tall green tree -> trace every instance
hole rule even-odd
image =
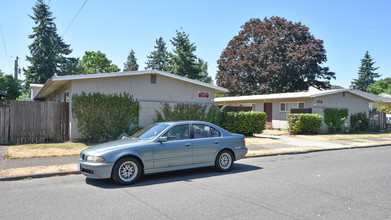
[[[41,0],[38,0],[33,8],[33,15],[28,15],[33,19],[36,26],[33,29],[33,33],[28,37],[34,41],[29,47],[30,55],[25,58],[32,64],[23,71],[26,77],[26,87],[28,87],[30,83],[45,83],[47,79],[51,78],[54,75],[62,75],[61,67],[66,62],[67,58],[63,56],[70,54],[72,51],[69,44],[65,44],[62,38],[57,34],[57,30],[52,13],[48,5]]]
[[[154,69],[163,71],[167,71],[168,69],[168,63],[169,57],[166,46],[165,47],[166,43],[164,42],[162,37],[158,37],[160,38],[156,40],[156,45],[154,46],[155,50],[148,56],[147,55],[148,60],[146,63],[147,65],[145,69]]]
[[[62,69],[62,74],[60,75],[75,75],[82,74],[83,70],[80,66],[79,63],[80,63],[80,59],[79,58],[75,58],[71,57],[73,58],[67,58],[65,63],[63,65],[62,63],[61,71]]]
[[[79,68],[82,70],[80,74],[87,74],[102,73],[119,72],[120,70],[117,65],[111,63],[113,62],[107,58],[105,54],[100,52],[101,51],[94,52],[96,51],[86,51],[85,54],[82,59],[79,63]]]
[[[0,69],[0,90],[6,92],[7,96],[6,98],[6,102],[9,103],[10,100],[14,100],[20,96],[21,94],[21,84],[20,80],[15,79],[10,75],[5,75]]]
[[[137,65],[137,60],[135,56],[135,52],[132,50],[131,50],[127,58],[126,64],[125,62],[124,65],[124,70],[122,71],[137,71],[139,67],[138,63]]]
[[[376,82],[372,84],[367,87],[367,92],[378,95],[379,94],[384,93],[391,94],[391,78],[384,78],[386,79],[376,81]]]
[[[168,72],[189,78],[198,80],[209,83],[213,80],[208,76],[207,69],[207,63],[197,57],[194,53],[196,51],[196,47],[194,43],[190,43],[189,36],[184,32],[176,31],[176,36],[170,41],[174,47],[173,52],[168,54],[170,58],[169,63]]]
[[[309,28],[299,23],[294,23],[278,16],[264,19],[251,19],[242,26],[239,34],[232,39],[222,53],[218,62],[218,71],[216,75],[216,80],[218,85],[229,89],[231,95],[245,95],[278,93],[291,92],[305,90],[312,86],[319,88],[326,88],[330,87],[330,80],[335,78],[335,73],[331,72],[328,67],[322,66],[327,60],[326,52],[323,45],[323,41],[315,38],[309,31]]]
[[[375,82],[375,79],[380,77],[381,75],[380,74],[375,72],[379,67],[374,67],[375,61],[374,63],[373,58],[370,56],[368,51],[366,51],[366,52],[363,59],[361,59],[361,65],[359,68],[358,74],[358,78],[357,79],[353,79],[353,82],[352,82],[356,89],[363,91],[367,91],[367,87]]]

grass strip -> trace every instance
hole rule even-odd
[[[271,149],[253,150],[249,151],[246,155],[247,157],[254,156],[270,155],[286,153],[305,152],[313,150],[317,150],[324,149],[324,148],[312,146],[305,146],[303,147],[298,147],[280,148]]]
[[[58,143],[36,144],[31,144],[17,145],[9,146],[5,155],[5,159],[20,159],[27,158],[48,157],[72,156],[79,155],[81,151],[88,147],[92,146],[92,144],[88,144],[71,142],[65,142],[63,143]]]
[[[44,166],[27,167],[23,168],[16,168],[4,170],[0,170],[0,177],[24,176],[29,175],[44,174],[51,173],[66,172],[77,171],[77,165],[78,164],[75,163],[71,164],[62,165]]]

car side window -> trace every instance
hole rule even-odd
[[[189,125],[179,125],[172,128],[163,135],[165,137],[167,137],[167,141],[181,140],[188,139],[190,138],[189,131]]]
[[[211,128],[211,136],[214,137],[220,137],[221,136],[220,132],[212,127]]]
[[[211,137],[211,134],[210,127],[207,125],[194,124],[193,127],[194,136],[195,140],[197,138],[207,138]]]

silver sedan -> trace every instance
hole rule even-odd
[[[117,184],[131,184],[138,180],[141,174],[146,174],[169,171],[210,166],[215,166],[217,170],[223,172],[228,171],[232,168],[234,161],[244,158],[247,152],[245,144],[244,136],[239,134],[233,134],[211,123],[198,121],[184,121],[182,122],[166,122],[154,124],[149,126],[127,139],[104,143],[86,149],[81,152],[78,162],[79,168],[82,173],[89,178],[101,179],[112,178]]]

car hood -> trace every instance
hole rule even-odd
[[[137,139],[129,138],[131,139],[126,139],[108,142],[96,145],[97,146],[90,147],[84,150],[82,153],[89,155],[93,155],[98,156],[109,153],[113,151],[119,150],[119,149],[136,147],[142,145],[151,141],[152,140],[145,140]]]

